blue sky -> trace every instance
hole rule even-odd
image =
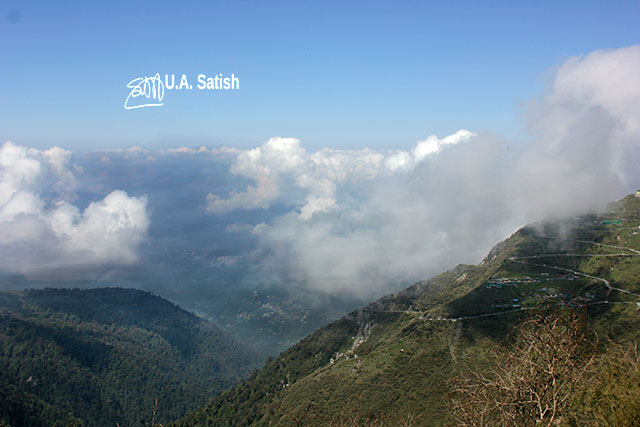
[[[541,93],[549,73],[570,56],[583,55],[597,49],[628,46],[639,42],[640,2],[498,2],[370,2],[243,1],[211,2],[44,2],[6,0],[0,3],[0,141],[10,140],[26,146],[44,148],[57,145],[77,151],[138,145],[151,149],[183,146],[212,146],[253,147],[274,136],[297,136],[308,149],[331,148],[407,148],[430,134],[448,135],[463,127],[475,131],[490,130],[512,138],[519,133],[521,108],[528,99]],[[240,78],[241,90],[233,92],[192,91],[166,94],[164,107],[128,110],[122,107],[128,92],[126,84],[134,78],[156,74],[198,74],[233,73]]]

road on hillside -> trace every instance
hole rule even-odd
[[[521,257],[510,257],[509,261],[527,265],[533,265],[571,273],[575,275],[586,277],[597,281],[601,281],[606,287],[609,292],[613,290],[631,295],[640,298],[640,294],[632,292],[619,288],[611,286],[610,282],[606,279],[575,270],[544,264],[534,263],[522,261],[528,259],[535,259],[566,256],[569,257],[635,257],[640,256],[640,251],[635,249],[626,247],[581,240],[571,239],[578,242],[599,245],[605,247],[613,248],[617,250],[625,250],[633,253],[599,254],[577,254],[569,253],[545,254]]]
[[[512,257],[508,258],[509,261],[526,265],[530,265],[553,269],[592,279],[603,283],[607,289],[608,294],[612,291],[624,293],[640,298],[640,294],[612,286],[608,279],[591,275],[581,271],[540,263],[527,262],[523,260],[565,256],[568,257],[636,257],[640,256],[640,251],[632,248],[625,247],[575,239],[569,239],[582,243],[593,244],[625,251],[628,251],[632,253],[598,254],[586,254],[568,253],[546,254],[518,257]],[[530,310],[537,308],[535,307],[522,307],[510,310],[466,316],[454,317],[420,317],[421,320],[434,321],[449,321],[454,322],[464,320],[474,319]],[[611,301],[605,300],[582,304],[585,306],[603,304],[636,304],[640,309],[640,302],[626,301]],[[409,310],[366,310],[375,312],[388,313],[423,314],[421,311]],[[555,238],[551,236],[541,236],[548,238]]]

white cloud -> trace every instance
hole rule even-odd
[[[267,209],[273,202],[281,201],[293,193],[300,192],[304,195],[304,202],[299,204],[299,219],[310,220],[314,214],[332,211],[339,208],[336,196],[339,187],[356,185],[376,178],[381,175],[410,170],[426,158],[442,151],[445,146],[469,140],[476,135],[466,130],[461,130],[454,134],[442,139],[433,135],[417,143],[411,154],[404,151],[385,153],[369,150],[341,150],[325,149],[311,154],[305,150],[297,138],[271,138],[262,146],[240,153],[235,160],[231,168],[233,174],[252,180],[255,184],[246,186],[245,191],[232,193],[227,197],[222,197],[213,193],[207,194],[207,209],[211,212],[220,214],[239,209]]]
[[[568,213],[586,209],[596,203],[601,203],[618,197],[640,184],[640,77],[640,45],[621,49],[596,51],[584,57],[569,58],[557,71],[551,87],[538,99],[532,102],[526,117],[526,124],[536,139],[520,156],[517,168],[521,187],[526,188],[529,198],[539,201],[535,206],[523,206],[536,216],[554,210],[560,213]]]
[[[413,151],[414,158],[416,162],[419,162],[428,156],[441,152],[445,146],[452,145],[468,140],[476,135],[469,131],[463,129],[442,139],[438,139],[436,135],[432,135],[417,144]]]
[[[70,152],[57,147],[44,151],[26,148],[7,141],[0,149],[0,270],[27,273],[65,266],[74,267],[84,267],[103,264],[128,264],[135,261],[137,248],[144,238],[149,224],[145,198],[129,197],[125,192],[117,190],[110,193],[104,199],[90,203],[83,212],[71,203],[75,198],[76,177],[73,172],[79,169],[69,167]]]
[[[499,136],[489,134],[477,135],[464,129],[444,138],[431,136],[417,143],[412,150],[387,152],[323,150],[308,154],[297,139],[273,138],[262,146],[238,155],[230,172],[252,181],[245,191],[228,195],[210,195],[208,209],[215,213],[244,209],[266,208],[276,203],[292,206],[294,210],[260,225],[259,248],[253,256],[266,276],[275,281],[291,281],[334,293],[378,294],[389,290],[389,285],[425,278],[458,263],[477,263],[493,244],[526,223],[546,217],[569,215],[596,208],[635,189],[640,181],[640,46],[595,52],[583,57],[570,59],[557,69],[550,87],[538,98],[532,101],[524,118],[529,137],[526,142],[509,143]]]
[[[98,151],[105,154],[102,159],[102,164],[108,164],[111,160],[110,156],[116,156],[121,157],[125,159],[143,159],[147,161],[152,161],[157,160],[157,157],[149,150],[143,148],[139,146],[134,146],[124,149],[111,149],[109,148],[100,150]]]
[[[124,191],[114,190],[103,199],[92,203],[82,212],[72,205],[65,203],[52,210],[50,224],[56,236],[63,237],[63,246],[68,254],[85,258],[88,262],[103,263],[130,263],[136,260],[136,248],[145,237],[149,222],[146,210],[146,198],[129,197]]]
[[[173,154],[199,154],[206,153],[216,155],[236,155],[244,151],[243,150],[231,147],[217,147],[209,149],[205,146],[201,146],[197,149],[183,146],[182,147],[163,150],[164,153]]]
[[[194,154],[207,152],[209,151],[206,146],[201,146],[198,150],[188,147],[183,147],[185,146],[177,148],[165,150],[167,151],[165,152],[176,154]]]

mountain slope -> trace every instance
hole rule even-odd
[[[152,294],[132,289],[105,288],[88,290],[74,289],[44,289],[0,294],[0,381],[3,397],[0,409],[0,419],[12,425],[52,425],[55,420],[65,425],[75,421],[87,425],[133,425],[142,420],[150,422],[158,398],[156,421],[161,422],[177,418],[206,401],[207,397],[238,382],[255,366],[256,356],[209,323]]]
[[[393,425],[410,420],[421,425],[441,425],[448,421],[447,395],[451,389],[450,379],[455,374],[494,363],[494,347],[509,341],[515,324],[537,306],[555,306],[584,307],[591,325],[605,343],[607,337],[636,340],[638,336],[640,278],[640,200],[629,196],[611,207],[606,215],[591,214],[567,220],[537,224],[523,228],[495,247],[479,266],[459,266],[430,280],[419,283],[399,293],[385,297],[319,330],[269,362],[244,383],[213,398],[208,405],[184,418],[178,425],[336,425],[359,425],[372,420]]]

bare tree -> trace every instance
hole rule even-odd
[[[512,347],[498,351],[498,366],[486,372],[475,372],[470,376],[463,376],[457,380],[452,397],[452,414],[457,426],[486,426],[490,425],[513,426],[548,426],[558,423],[577,385],[581,380],[594,358],[594,342],[588,335],[583,314],[579,315],[572,311],[543,311],[518,325],[516,341]]]

